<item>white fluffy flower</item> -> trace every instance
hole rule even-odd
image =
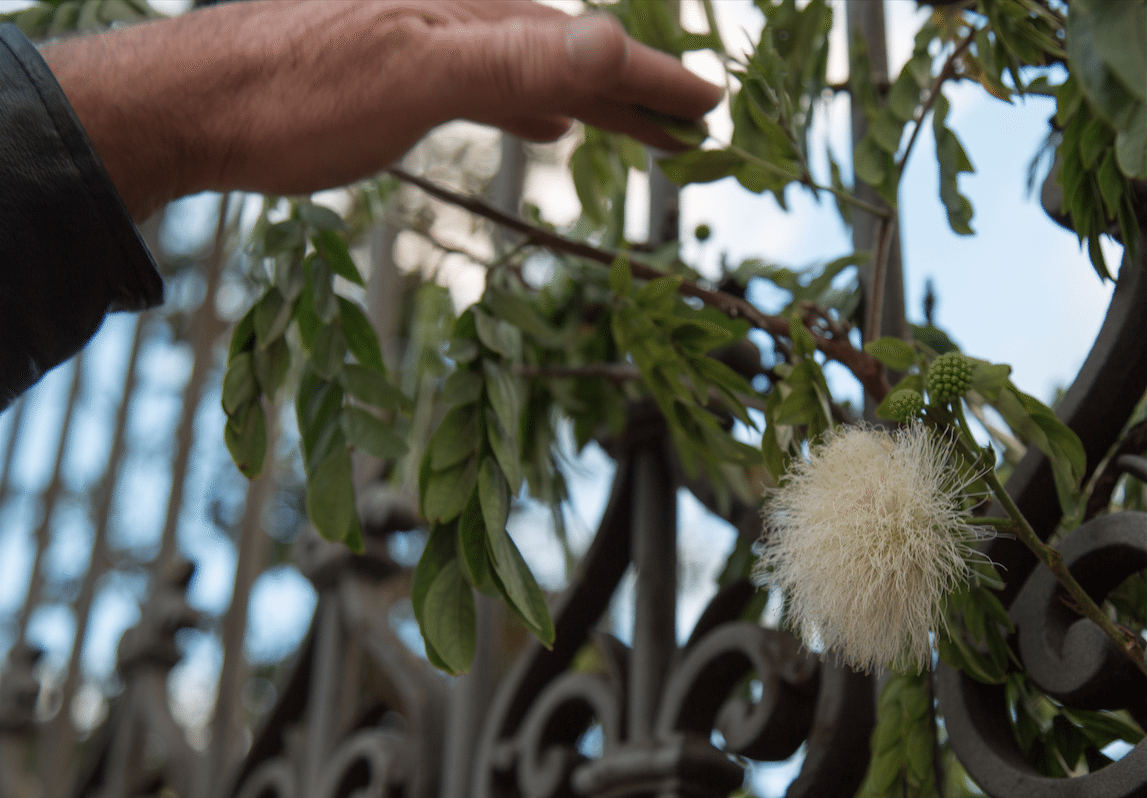
[[[968,559],[978,556],[971,547],[983,533],[969,523],[965,511],[967,479],[952,463],[952,442],[916,423],[890,433],[856,425],[831,433],[824,443],[812,448],[806,461],[795,462],[786,482],[766,499],[766,543],[757,568],[758,581],[787,595],[790,620],[804,641],[820,640],[826,650],[835,649],[853,667],[865,670],[887,667],[902,669],[927,667],[931,656],[929,633],[943,623],[942,610],[946,594],[968,581],[971,571]]]

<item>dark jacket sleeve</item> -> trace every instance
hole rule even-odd
[[[78,351],[97,330],[110,310],[140,310],[162,303],[162,283],[154,263],[92,145],[60,87],[35,47],[11,24],[0,25],[0,410],[52,368]]]

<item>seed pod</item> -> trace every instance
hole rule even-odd
[[[925,405],[924,397],[915,390],[908,388],[895,391],[888,397],[884,409],[885,415],[889,420],[903,422],[918,415]]]
[[[929,368],[927,376],[927,387],[930,399],[933,404],[942,404],[962,398],[971,384],[974,368],[970,359],[958,352],[949,352],[938,357]]]

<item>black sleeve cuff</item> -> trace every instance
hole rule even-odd
[[[98,329],[107,311],[140,310],[162,303],[163,287],[155,264],[64,93],[34,46],[11,24],[0,25],[0,410],[39,379],[43,373],[77,352]]]

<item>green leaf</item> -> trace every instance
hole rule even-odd
[[[805,358],[811,357],[816,351],[816,340],[797,314],[793,313],[791,317],[789,326],[790,336],[794,346],[794,352],[799,356]]]
[[[306,500],[308,516],[315,527],[326,540],[341,541],[345,539],[356,516],[351,461],[349,452],[344,446],[330,453],[307,475]]]
[[[454,406],[446,415],[430,440],[428,451],[431,467],[438,472],[452,467],[474,455],[482,439],[482,429],[477,404]]]
[[[249,479],[253,479],[259,475],[263,469],[268,443],[265,415],[260,402],[256,399],[247,403],[228,419],[224,429],[225,443],[234,463],[241,473]]]
[[[987,684],[1002,684],[1006,679],[1006,670],[998,665],[990,658],[965,641],[959,629],[953,629],[951,635],[943,632],[937,635],[938,650],[942,659],[951,667],[961,670],[974,680]]]
[[[883,183],[887,175],[887,154],[877,143],[873,135],[866,135],[855,148],[853,155],[853,169],[855,177],[872,186],[878,186]]]
[[[1046,437],[1047,444],[1045,449],[1037,438],[1036,443],[1048,456],[1058,483],[1070,487],[1071,492],[1077,491],[1086,467],[1086,454],[1078,436],[1057,418],[1052,410],[1028,395],[1021,396],[1027,411]]]
[[[609,280],[610,291],[619,296],[627,297],[633,292],[633,280],[629,260],[623,256],[618,256],[612,263]]]
[[[387,424],[362,408],[350,407],[344,410],[341,419],[344,433],[351,444],[369,454],[382,459],[395,459],[407,453],[408,447],[405,441]]]
[[[329,325],[320,328],[316,333],[309,352],[311,366],[318,374],[326,379],[333,379],[340,373],[344,366],[347,349],[347,342],[339,326]]]
[[[237,411],[259,395],[259,390],[254,371],[252,356],[250,352],[240,352],[231,358],[223,379],[222,392],[222,407],[228,416],[234,415]]]
[[[296,321],[302,343],[308,349],[312,347],[316,336],[323,323],[316,313],[313,302],[314,296],[312,287],[307,286],[300,295],[296,308]]]
[[[441,401],[446,405],[463,405],[477,402],[481,395],[484,383],[481,375],[470,369],[459,369],[448,375],[442,386]]]
[[[950,226],[955,233],[962,235],[970,235],[974,232],[969,223],[973,216],[973,209],[969,200],[959,192],[957,176],[963,172],[974,172],[974,169],[956,135],[944,125],[950,106],[943,94],[938,93],[933,112],[933,126],[936,144],[936,152],[940,170],[940,197],[947,211]]]
[[[666,276],[649,281],[634,294],[634,301],[648,313],[665,315],[671,312],[675,303],[676,293],[682,282],[683,278],[679,276]]]
[[[296,399],[296,412],[303,448],[305,464],[309,470],[312,462],[316,464],[325,457],[332,442],[331,430],[339,428],[338,416],[342,410],[344,394],[340,385],[323,380],[311,370],[304,372]]]
[[[905,759],[910,774],[916,777],[920,782],[931,781],[933,747],[936,743],[932,734],[921,733],[922,730],[914,729],[914,733],[907,735],[904,744]]]
[[[272,398],[284,382],[291,364],[291,350],[285,339],[280,337],[269,346],[265,348],[259,348],[254,351],[254,371],[259,387],[264,394]]]
[[[1066,23],[1068,64],[1070,72],[1093,107],[1119,130],[1127,129],[1136,103],[1147,100],[1140,63],[1147,63],[1147,56],[1142,53],[1147,46],[1142,28],[1128,27],[1144,17],[1141,3],[1086,0],[1072,3]]]
[[[1141,180],[1147,180],[1147,103],[1140,103],[1127,128],[1119,131],[1116,137],[1116,155],[1118,163],[1123,173],[1129,177]]]
[[[1007,364],[992,364],[985,361],[973,359],[974,365],[973,377],[970,387],[990,402],[996,401],[1000,392],[1008,383],[1012,368]]]
[[[294,300],[299,296],[306,284],[306,276],[302,258],[296,253],[284,253],[275,258],[273,274],[273,283],[287,300]]]
[[[343,367],[339,380],[348,393],[356,399],[369,405],[385,410],[400,410],[409,411],[412,407],[412,402],[400,389],[393,384],[381,373],[373,368],[352,364],[347,364]]]
[[[691,150],[671,157],[659,159],[658,164],[664,174],[675,183],[682,185],[693,183],[708,183],[734,174],[746,162],[742,155],[726,150]]]
[[[1080,140],[1080,153],[1084,166],[1088,169],[1093,169],[1100,155],[1109,151],[1112,142],[1113,130],[1103,119],[1095,117],[1084,130]]]
[[[451,521],[459,515],[465,506],[476,486],[477,478],[477,462],[475,458],[471,458],[445,471],[430,471],[425,489],[422,491],[423,513],[429,520],[443,523]]]
[[[421,629],[427,641],[434,649],[449,673],[456,675],[466,672],[472,665],[476,644],[475,604],[471,586],[463,574],[457,559],[451,559],[441,567],[429,587],[422,604]]]
[[[254,305],[242,318],[236,326],[232,334],[228,354],[228,363],[239,353],[249,349],[254,345],[254,320],[255,310]]]
[[[905,372],[915,363],[915,350],[911,344],[895,337],[885,336],[877,340],[864,344],[864,351],[874,357],[886,366],[898,372]]]
[[[904,67],[891,88],[888,101],[888,108],[891,113],[902,122],[911,121],[914,117],[921,98],[921,89],[913,72],[913,65],[910,61]]]
[[[510,491],[506,480],[494,457],[486,456],[481,463],[478,474],[478,494],[486,530],[497,528],[505,529],[510,510]]]
[[[516,435],[510,433],[504,428],[492,407],[486,406],[485,412],[487,440],[494,455],[503,473],[506,477],[512,492],[517,493],[524,481],[518,444]]]
[[[520,330],[512,324],[489,315],[474,306],[470,310],[474,320],[478,337],[484,346],[510,360],[517,361],[521,359],[522,343]]]
[[[257,341],[260,348],[264,348],[272,344],[281,337],[293,317],[295,303],[286,301],[280,291],[272,286],[255,305],[253,323]]]
[[[1126,188],[1126,180],[1117,167],[1114,152],[1109,150],[1102,157],[1096,176],[1109,218],[1118,215]]]
[[[487,527],[487,543],[496,578],[507,601],[534,635],[548,648],[553,645],[555,631],[545,597],[516,546],[504,527],[494,528]]]
[[[869,783],[878,795],[882,795],[892,788],[901,773],[901,761],[898,749],[893,749],[873,757],[868,775]]]
[[[418,621],[426,648],[427,657],[434,666],[445,671],[447,667],[432,645],[425,632],[424,612],[425,600],[431,586],[444,566],[456,557],[454,527],[434,524],[431,528],[426,545],[413,573],[411,584],[411,601],[414,614]]]
[[[116,22],[136,22],[148,17],[123,0],[103,0],[99,8],[99,16],[102,22],[110,24]]]
[[[335,274],[358,286],[365,286],[364,282],[351,257],[345,241],[336,233],[331,230],[324,230],[311,237],[317,251],[330,266]]]
[[[448,343],[448,347],[444,355],[457,363],[463,364],[471,362],[478,357],[479,353],[478,345],[472,340],[464,338],[453,338]],[[472,319],[472,314],[467,316]]]
[[[333,278],[330,265],[324,258],[312,254],[308,259],[309,286],[313,311],[320,321],[326,324],[332,324],[338,316],[339,308],[336,295],[333,289]]]
[[[1116,740],[1123,740],[1133,745],[1137,744],[1144,739],[1144,731],[1133,721],[1115,712],[1103,710],[1095,711],[1083,710],[1062,706],[1061,711],[1071,720],[1078,725],[1094,746],[1102,748]]]
[[[486,530],[477,493],[474,492],[459,518],[457,544],[465,573],[471,584],[483,593],[492,597],[500,597],[500,592],[492,577],[493,566],[490,561],[486,541]]]
[[[506,370],[494,362],[487,360],[483,363],[487,399],[503,429],[510,433],[518,430],[521,403],[516,382]]]
[[[366,316],[356,304],[342,297],[338,297],[342,327],[351,353],[360,364],[376,369],[382,372],[386,371],[377,335]]]
[[[352,553],[362,555],[365,551],[365,546],[363,538],[361,525],[357,517],[353,517],[350,528],[344,540],[344,544]]]
[[[895,155],[899,148],[905,123],[902,119],[898,119],[889,109],[884,108],[870,124],[869,131],[877,145],[888,154]]]
[[[831,183],[832,187],[838,191],[848,191],[848,188],[844,185],[840,166],[833,156],[832,151],[828,149],[827,154],[830,167]],[[843,222],[847,228],[851,228],[853,221],[853,210],[852,205],[841,199],[839,195],[834,194],[833,198],[838,212]]]
[[[488,286],[481,303],[499,318],[517,327],[544,346],[553,347],[560,346],[560,338],[531,303],[521,296],[512,292],[500,289],[494,286]]]
[[[298,212],[301,219],[311,226],[321,231],[340,231],[346,229],[346,225],[340,216],[330,208],[305,201],[298,204]]]
[[[304,228],[298,220],[290,219],[269,226],[264,233],[262,245],[262,252],[265,257],[273,257],[280,254],[292,253],[303,248],[305,244]]]
[[[708,129],[703,120],[692,120],[677,118],[639,107],[638,111],[650,121],[657,125],[667,134],[675,140],[688,147],[699,147],[708,137]]]

